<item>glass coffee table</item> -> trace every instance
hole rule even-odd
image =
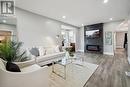
[[[52,64],[52,72],[57,75],[63,78],[64,79],[66,79],[66,71],[67,73],[66,68],[67,65],[72,63],[76,64],[75,61],[80,59],[76,57],[72,57],[68,58],[64,57],[62,58],[60,58],[62,59],[58,61],[54,61]],[[61,66],[59,67],[63,67],[63,70],[59,72],[56,71],[56,68],[58,68],[54,65],[56,65],[56,64]],[[83,66],[79,64],[78,64],[76,65]]]
[[[64,79],[66,79],[66,66],[71,63],[72,63],[69,59],[63,58],[62,59],[58,61],[54,61],[52,64],[52,72],[61,77]],[[61,65],[59,66],[63,67],[63,72],[59,72],[59,74],[56,70],[57,67],[55,66],[56,64]]]

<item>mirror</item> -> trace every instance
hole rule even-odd
[[[17,31],[17,27],[16,24],[17,26],[16,22],[17,24],[16,17],[12,16],[7,16],[9,17],[5,16],[0,16],[0,43],[11,40],[12,41],[18,41],[18,40],[17,36],[18,38]]]

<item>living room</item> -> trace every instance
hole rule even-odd
[[[0,87],[62,87],[60,86],[67,87],[119,87],[123,85],[125,87],[129,87],[130,77],[130,66],[128,62],[130,62],[129,54],[130,50],[129,31],[128,27],[130,26],[129,19],[130,21],[130,11],[129,0],[117,0],[113,1],[109,0],[97,0],[99,1],[90,0],[84,1],[80,0],[76,1],[72,0],[56,0],[52,1],[48,0],[36,0],[38,1],[24,0],[9,1],[1,0],[0,21],[0,68]],[[118,36],[117,36],[119,32],[124,32]],[[118,38],[118,37],[122,35],[122,37]],[[118,39],[121,39],[120,42]],[[9,11],[7,10],[9,7]]]

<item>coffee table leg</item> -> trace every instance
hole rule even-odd
[[[66,79],[66,66],[64,66],[64,79]]]
[[[52,63],[52,72],[54,72],[54,60]]]
[[[60,75],[61,74],[56,73],[54,65],[55,65],[55,62],[52,62],[52,72],[57,75],[63,78],[64,79],[66,79],[66,66],[62,66],[64,67],[64,76]]]

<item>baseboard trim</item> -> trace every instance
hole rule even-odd
[[[77,50],[77,52],[84,52],[84,50]]]
[[[128,57],[128,62],[130,65],[130,57]]]
[[[110,55],[114,55],[114,53],[105,52],[102,54]]]

